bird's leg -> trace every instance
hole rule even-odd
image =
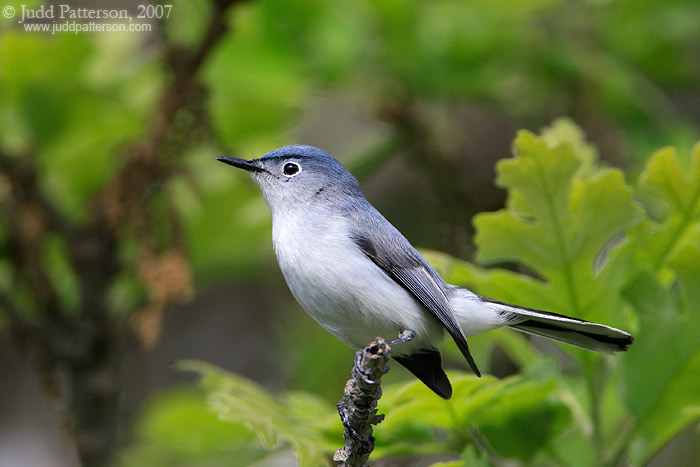
[[[415,335],[413,331],[409,330],[404,330],[399,333],[399,337],[388,342],[387,341],[387,345],[392,346],[401,343],[406,343],[410,341],[414,338]]]

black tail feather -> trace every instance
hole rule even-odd
[[[405,367],[425,384],[429,388],[442,398],[446,399],[450,399],[452,394],[452,387],[442,367],[442,360],[440,352],[434,349],[406,356],[392,356],[392,358]]]

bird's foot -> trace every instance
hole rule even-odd
[[[369,446],[374,442],[374,438],[370,435],[368,439],[364,439],[354,427],[352,423],[352,418],[351,414],[353,410],[349,407],[348,400],[348,396],[344,396],[337,404],[337,409],[346,432],[355,440],[361,443],[365,446]]]
[[[406,343],[410,341],[414,338],[415,335],[413,331],[409,330],[404,330],[399,333],[399,334],[398,338],[392,340],[386,343],[390,346],[391,346],[402,343]]]

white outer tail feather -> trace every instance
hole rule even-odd
[[[627,350],[628,346],[632,344],[633,338],[629,333],[612,327],[552,313],[512,305],[483,297],[479,297],[482,303],[487,307],[500,315],[504,325],[525,333],[545,337],[591,351],[607,354]]]

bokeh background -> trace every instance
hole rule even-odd
[[[324,333],[293,301],[276,266],[270,239],[270,215],[257,189],[247,177],[213,160],[220,155],[254,158],[284,144],[310,144],[329,150],[359,178],[368,199],[418,247],[437,250],[468,261],[474,254],[472,215],[502,208],[506,193],[495,185],[495,162],[509,156],[518,128],[536,132],[562,115],[577,123],[596,147],[604,164],[621,168],[634,180],[653,151],[671,144],[687,155],[700,136],[700,3],[690,0],[534,0],[528,1],[294,0],[174,2],[161,17],[137,19],[138,1],[94,2],[3,1],[18,11],[63,4],[86,8],[125,9],[149,30],[134,32],[47,33],[27,31],[16,17],[0,19],[0,465],[172,465],[153,452],[170,448],[148,440],[176,439],[184,426],[202,434],[184,465],[246,465],[263,458],[255,437],[208,414],[195,376],[172,365],[183,359],[201,359],[258,382],[272,392],[305,390],[333,402],[339,398],[352,361],[352,351]],[[697,429],[691,426],[652,459],[652,465],[697,465],[700,459]],[[516,372],[516,366],[496,350],[483,356],[492,374],[504,377]],[[226,440],[243,437],[252,448],[231,463]],[[290,450],[278,449],[278,465],[294,465]],[[396,382],[411,378],[397,367],[386,379]],[[48,19],[28,19],[26,24],[52,24]],[[464,369],[457,358],[449,365]]]

